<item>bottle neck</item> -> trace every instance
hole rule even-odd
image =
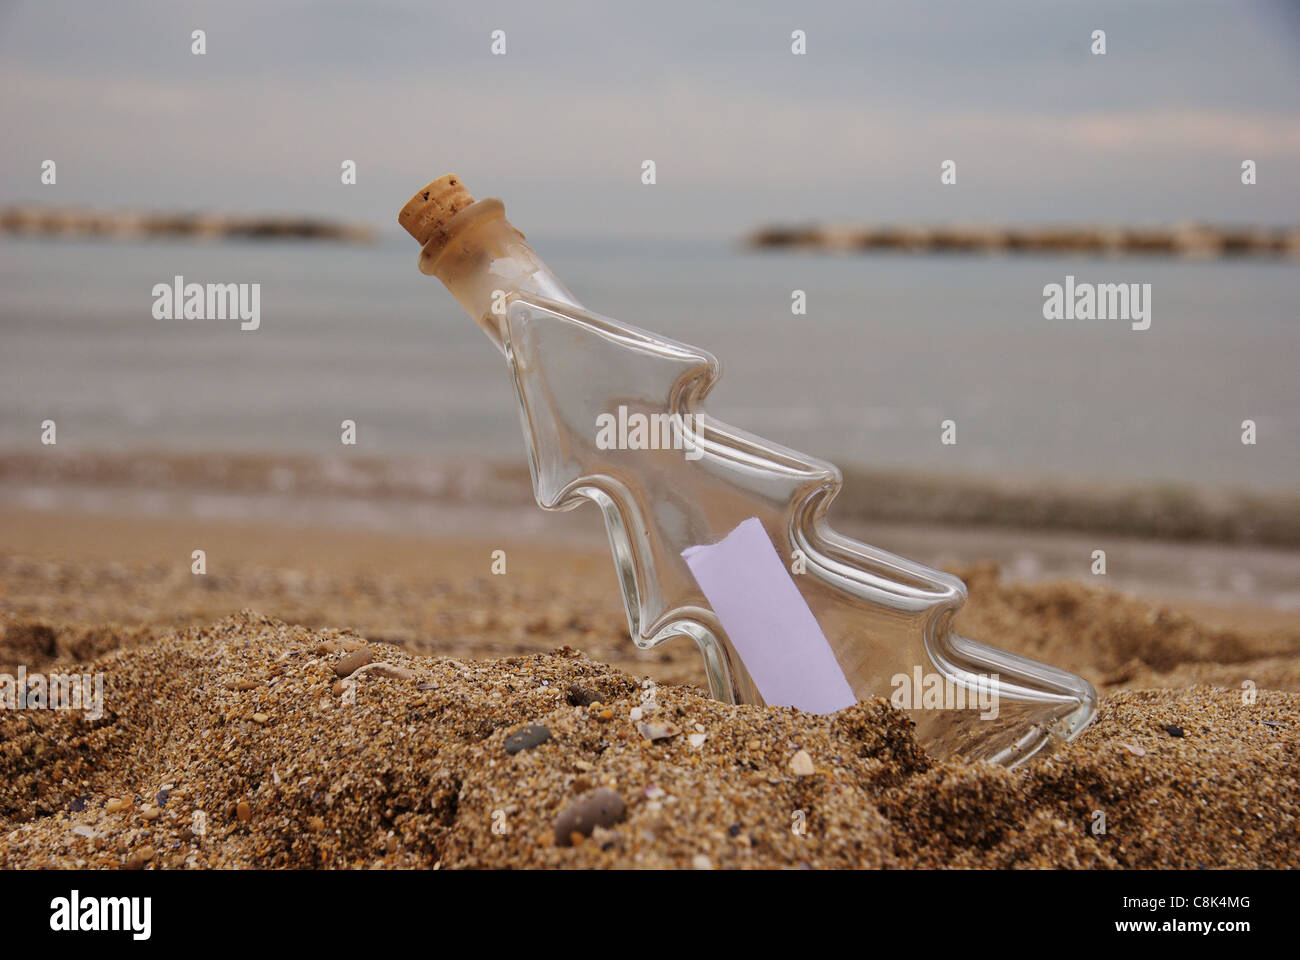
[[[419,267],[424,274],[437,276],[500,350],[504,351],[504,321],[510,299],[517,295],[531,295],[575,306],[581,306],[526,242],[523,234],[506,221],[503,202],[489,197],[473,203],[457,213],[422,249]]]

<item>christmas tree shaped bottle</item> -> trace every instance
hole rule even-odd
[[[731,702],[790,706],[825,714],[870,697],[883,697],[910,713],[919,740],[932,754],[1013,764],[1074,739],[1096,714],[1096,693],[1082,677],[960,636],[951,624],[967,593],[961,579],[837,534],[824,518],[842,483],[837,467],[724,424],[701,408],[720,371],[715,357],[702,350],[591,312],[582,307],[506,219],[500,199],[475,200],[456,176],[448,174],[419,191],[399,213],[399,222],[421,245],[420,270],[439,278],[502,353],[514,381],[536,501],[546,510],[568,510],[590,500],[602,510],[633,642],[646,649],[677,636],[697,643],[713,697]]]

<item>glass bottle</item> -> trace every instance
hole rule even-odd
[[[454,174],[432,182],[403,208],[398,220],[421,243],[420,270],[439,278],[503,354],[513,376],[536,500],[544,510],[568,510],[592,500],[603,514],[633,641],[645,650],[674,637],[690,637],[699,647],[712,696],[727,702],[794,706],[825,713],[868,697],[883,697],[910,713],[918,739],[931,754],[1014,765],[1075,738],[1096,714],[1096,693],[1086,680],[1066,671],[965,638],[951,628],[967,593],[961,579],[835,533],[824,517],[842,482],[837,467],[727,425],[704,412],[701,404],[720,373],[716,359],[705,351],[583,309],[507,220],[500,199],[475,200]]]

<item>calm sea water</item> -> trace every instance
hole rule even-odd
[[[1300,356],[1300,269],[1293,264],[1066,258],[848,257],[752,252],[705,244],[579,243],[534,235],[534,246],[589,308],[703,347],[720,358],[725,371],[708,404],[716,416],[776,441],[843,464],[1049,481],[1172,482],[1212,488],[1300,490],[1297,360]],[[524,457],[511,388],[501,358],[438,283],[417,273],[415,245],[393,235],[372,248],[298,244],[130,244],[0,241],[0,450],[38,449],[41,420],[56,419],[60,450],[155,449],[322,452],[339,450],[339,421],[357,420],[361,450],[378,455]],[[1126,321],[1049,321],[1042,318],[1042,287],[1068,274],[1082,281],[1151,283],[1154,315],[1150,331],[1133,332]],[[261,282],[262,329],[241,333],[237,321],[154,320],[151,287],[178,274],[197,282]],[[1242,446],[1240,424],[1247,417],[1258,423],[1258,445]],[[958,444],[940,445],[940,422],[958,421]],[[807,292],[808,315],[791,315],[793,289]]]

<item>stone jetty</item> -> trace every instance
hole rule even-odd
[[[1185,223],[1167,227],[1045,226],[1040,227],[840,225],[774,226],[757,229],[747,238],[747,245],[756,248],[795,248],[833,252],[885,250],[926,253],[1022,253],[1029,254],[1156,255],[1201,258],[1249,256],[1300,258],[1300,227],[1275,228],[1218,226],[1195,223]]]
[[[0,209],[0,234],[53,238],[131,241],[155,238],[166,239],[190,238],[196,240],[255,239],[302,239],[349,243],[368,243],[374,240],[374,232],[367,226],[335,222],[307,217],[231,215],[183,212],[92,211],[83,208],[61,209],[26,207]]]

